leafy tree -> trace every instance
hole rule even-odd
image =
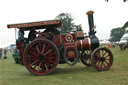
[[[123,0],[123,2],[124,2],[128,1],[128,0]]]
[[[128,0],[123,0],[123,2],[124,2],[128,1]],[[107,2],[110,0],[105,0]]]
[[[59,14],[57,17],[56,15],[56,19],[60,19],[62,24],[62,29],[61,27],[60,32],[64,32],[62,33],[66,32],[70,32],[75,26],[73,22],[74,19],[72,18],[71,14],[67,13],[63,13]]]
[[[115,28],[111,30],[110,38],[111,37],[109,40],[109,41],[114,42],[119,41],[121,37],[122,37],[125,32],[123,29],[119,28]]]
[[[128,20],[123,26],[122,28],[124,29],[128,27]]]

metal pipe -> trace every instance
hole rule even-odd
[[[89,28],[89,35],[91,35],[95,33],[93,28],[94,26],[93,13],[95,12],[91,11],[89,11],[86,13],[88,16]]]

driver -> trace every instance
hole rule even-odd
[[[18,41],[24,41],[24,33],[23,29],[20,29],[18,33]]]
[[[36,37],[36,31],[33,29],[31,29],[28,35],[28,40],[31,41],[35,39]]]

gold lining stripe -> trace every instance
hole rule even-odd
[[[60,35],[60,41],[62,45],[62,35],[60,33],[59,37]]]
[[[89,45],[89,49],[91,49],[91,41],[89,37],[88,39]]]
[[[83,45],[82,40],[80,40],[81,50],[83,49]]]
[[[60,44],[62,44],[62,37],[63,36],[59,35],[60,40]]]

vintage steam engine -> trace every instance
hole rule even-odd
[[[106,48],[103,48],[99,47],[99,41],[95,34],[93,18],[93,11],[88,11],[90,12],[87,12],[89,23],[89,28],[90,28],[89,32],[89,36],[85,36],[81,28],[77,29],[77,31],[68,33],[59,33],[57,29],[55,28],[59,28],[61,25],[61,21],[59,20],[53,20],[37,22],[26,23],[18,24],[12,24],[8,25],[8,28],[16,28],[21,29],[24,31],[30,30],[33,29],[37,30],[40,29],[46,29],[42,32],[36,32],[36,37],[34,40],[27,42],[25,40],[23,41],[16,41],[17,49],[19,50],[20,58],[23,63],[28,70],[32,73],[36,75],[42,75],[49,74],[54,71],[57,65],[58,64],[62,64],[66,63],[69,65],[74,65],[79,61],[81,60],[82,63],[87,66],[92,66],[96,68],[97,70],[102,71],[108,70],[112,65],[113,61],[113,56],[110,50]]]

